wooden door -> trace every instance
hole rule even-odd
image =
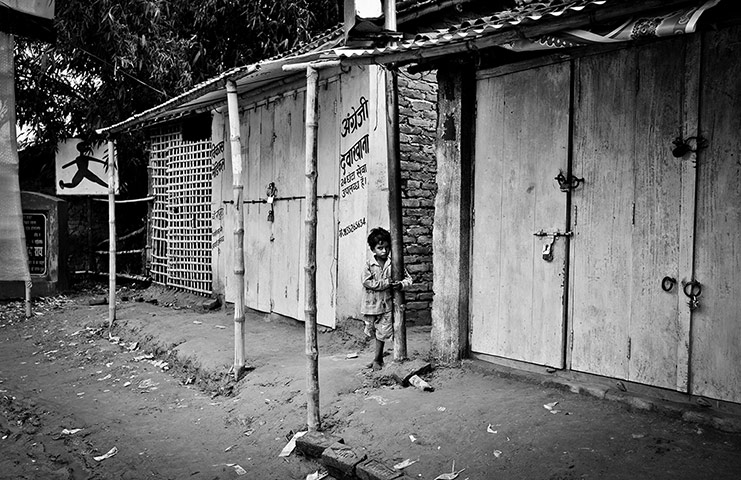
[[[716,32],[709,32],[703,37],[702,88],[700,119],[701,133],[708,141],[708,147],[700,151],[698,158],[698,182],[695,248],[695,279],[701,283],[700,307],[693,311],[691,373],[691,393],[741,403],[741,282],[741,114],[741,63],[731,60],[741,58],[741,28],[734,27]]]
[[[672,157],[672,140],[683,133],[686,95],[693,95],[685,90],[685,39],[677,38],[576,60],[573,169],[576,176],[584,178],[583,186],[574,191],[572,217],[573,228],[571,290],[570,299],[571,367],[576,370],[670,388],[686,389],[688,317],[680,315],[681,298],[677,286],[668,292],[662,291],[662,278],[680,279],[682,259],[691,258],[691,247],[682,242],[682,226],[691,221],[692,212],[682,205],[684,179],[682,160]]]
[[[561,368],[564,361],[564,277],[567,249],[564,237],[558,237],[553,244],[553,261],[545,261],[542,256],[543,244],[551,239],[533,236],[539,230],[566,232],[566,194],[560,191],[554,178],[559,172],[567,170],[569,119],[569,64],[561,63],[501,76],[488,77],[481,73],[477,82],[477,103],[474,194],[474,219],[472,247],[471,351]]]

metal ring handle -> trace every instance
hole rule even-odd
[[[700,296],[702,291],[702,287],[700,283],[693,280],[686,283],[683,288],[684,293],[687,297],[691,298]],[[689,286],[689,291],[688,289]]]
[[[670,292],[674,287],[677,282],[675,278],[667,276],[666,276],[662,279],[661,284],[661,286],[662,290],[666,292]]]

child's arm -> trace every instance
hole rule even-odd
[[[402,290],[404,290],[413,284],[413,281],[409,273],[405,268],[404,271],[404,277],[401,281],[397,282],[393,282],[392,285],[393,286]]]
[[[374,290],[379,291],[387,289],[390,287],[390,283],[387,279],[381,278],[376,280],[371,270],[370,264],[367,263],[364,270],[363,274],[362,281],[364,287],[370,290]]]

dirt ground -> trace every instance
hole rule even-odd
[[[233,351],[231,311],[202,312],[178,306],[177,297],[151,290],[121,294],[113,343],[107,338],[107,305],[89,306],[91,293],[46,299],[35,304],[36,317],[23,319],[20,302],[0,304],[0,479],[304,479],[321,465],[294,453],[284,459],[277,456],[293,433],[306,428],[304,324],[257,314],[247,315],[247,360],[252,369],[236,384],[228,373]],[[389,465],[408,459],[417,461],[403,471],[411,478],[431,480],[455,467],[461,479],[741,479],[741,436],[723,433],[649,412],[631,410],[624,405],[500,375],[469,361],[460,368],[439,368],[424,377],[436,388],[432,393],[398,386],[363,367],[372,357],[372,346],[349,330],[320,333],[320,390],[323,428]],[[429,326],[409,328],[409,356],[425,359],[429,346]],[[95,460],[116,447],[115,456]],[[543,406],[558,401],[550,411]]]

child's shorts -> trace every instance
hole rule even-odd
[[[393,338],[393,328],[392,311],[377,315],[365,315],[365,334],[370,337],[375,336],[376,339],[380,341],[386,341]]]

